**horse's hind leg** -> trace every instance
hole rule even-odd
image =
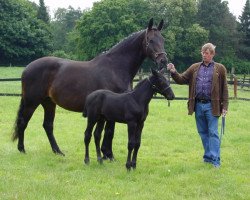
[[[85,156],[84,160],[85,164],[89,164],[89,144],[91,139],[92,133],[93,128],[95,124],[96,123],[88,118],[87,122],[87,126],[85,132],[84,140],[85,146]]]
[[[61,151],[58,146],[55,138],[53,132],[53,125],[54,121],[55,113],[56,104],[49,98],[47,98],[41,103],[44,109],[44,119],[43,126],[45,130],[51,146],[53,152],[60,155],[64,155]]]
[[[105,159],[109,158],[111,161],[114,160],[114,157],[112,149],[112,141],[114,136],[115,122],[109,121],[107,121],[105,127],[105,131],[103,141],[102,143],[101,150],[103,154],[103,159]]]
[[[18,150],[23,153],[25,153],[24,142],[24,132],[26,128],[29,121],[38,105],[39,104],[27,104],[23,98],[22,97],[17,117],[15,127],[12,138],[14,142],[14,140],[18,139]]]
[[[96,146],[97,160],[101,165],[102,163],[103,159],[102,161],[100,146],[101,134],[103,130],[105,122],[105,120],[101,118],[102,119],[98,120],[94,133],[95,143]]]

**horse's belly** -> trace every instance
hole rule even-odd
[[[85,103],[86,95],[77,93],[70,93],[70,94],[66,92],[57,93],[55,92],[51,92],[49,95],[52,100],[58,105],[63,108],[70,111],[81,112],[83,111]]]

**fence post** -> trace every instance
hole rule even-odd
[[[233,81],[233,77],[235,72],[235,68],[233,67],[231,68],[230,81]]]
[[[237,86],[238,85],[237,81],[238,83],[237,78],[234,74],[233,76],[233,78],[234,82],[233,80],[234,86],[234,98],[237,99]]]

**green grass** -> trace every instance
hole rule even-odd
[[[143,131],[142,143],[138,156],[137,170],[128,173],[125,168],[125,164],[127,152],[127,130],[125,125],[117,123],[114,141],[114,153],[116,158],[115,162],[106,162],[102,165],[97,164],[93,138],[90,144],[90,155],[91,163],[87,166],[83,164],[84,149],[83,134],[86,124],[86,119],[82,118],[80,113],[70,112],[60,108],[57,109],[54,132],[59,145],[66,156],[62,157],[53,154],[45,133],[42,128],[42,120],[43,116],[42,107],[38,109],[31,120],[25,134],[26,155],[20,154],[16,148],[16,144],[10,141],[11,132],[19,102],[19,97],[0,97],[0,108],[0,155],[1,159],[0,168],[0,199],[137,199],[219,199],[249,199],[250,178],[249,173],[250,162],[249,153],[250,138],[249,133],[250,126],[247,110],[250,110],[250,104],[242,101],[231,101],[226,123],[226,131],[222,143],[222,165],[219,170],[202,163],[202,149],[200,139],[196,131],[194,117],[187,115],[186,101],[173,101],[169,108],[165,100],[152,100],[150,107],[150,112]]]
[[[66,154],[65,158],[53,154],[46,135],[42,127],[43,117],[43,111],[40,106],[34,114],[26,130],[25,137],[25,145],[27,154],[20,154],[16,147],[17,143],[10,140],[12,128],[20,101],[20,97],[0,97],[0,199],[23,199],[27,200],[54,199],[82,199],[86,200],[107,199],[130,199],[134,200],[143,199],[151,200],[182,199],[202,199],[206,200],[229,199],[250,199],[249,191],[250,185],[250,137],[249,132],[250,128],[249,117],[250,103],[245,101],[230,100],[229,111],[226,120],[225,134],[222,139],[222,146],[221,153],[222,165],[220,169],[216,169],[202,162],[202,147],[200,139],[196,130],[194,116],[187,116],[186,101],[172,101],[169,108],[166,100],[152,100],[150,104],[150,111],[143,130],[142,143],[138,155],[137,169],[127,173],[125,166],[127,151],[127,125],[117,124],[113,144],[116,161],[112,162],[106,161],[103,165],[99,165],[96,160],[95,145],[92,137],[90,145],[90,165],[83,165],[84,149],[83,139],[86,122],[81,113],[69,112],[57,106],[54,128],[55,137],[61,149]],[[187,87],[173,85],[175,93],[182,96],[187,95]]]

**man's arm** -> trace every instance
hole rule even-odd
[[[187,84],[189,83],[189,79],[190,69],[186,70],[184,73],[180,74],[177,71],[174,65],[175,64],[170,63],[167,65],[167,69],[171,72],[171,76],[177,84]]]

